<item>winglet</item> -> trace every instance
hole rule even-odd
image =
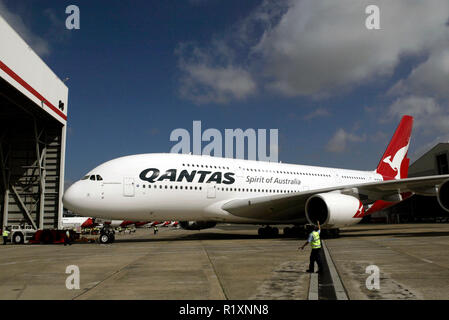
[[[409,161],[407,157],[413,123],[413,117],[406,115],[404,115],[379,163],[377,167],[376,172],[382,176],[384,180],[389,180],[407,178]]]

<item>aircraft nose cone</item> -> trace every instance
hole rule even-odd
[[[78,187],[76,182],[75,184],[68,188],[64,193],[62,201],[65,208],[76,213],[77,207],[80,203],[79,202],[81,199],[79,189],[79,185]]]

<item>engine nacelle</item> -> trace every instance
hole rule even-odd
[[[180,227],[186,230],[200,230],[210,228],[212,228],[216,226],[216,222],[210,221],[183,221],[179,222]]]
[[[438,190],[437,197],[439,203],[443,209],[449,212],[449,180],[439,186]]]
[[[331,227],[341,227],[355,224],[361,221],[364,213],[364,208],[360,200],[352,196],[335,193],[324,193],[320,194],[317,194],[311,197],[307,200],[305,208],[306,212],[306,217],[310,224],[315,224],[318,220],[322,226]]]

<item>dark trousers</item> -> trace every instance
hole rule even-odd
[[[314,263],[317,262],[318,266],[318,271],[323,271],[323,268],[321,258],[321,248],[317,249],[312,249],[311,253],[310,258],[309,270],[313,272],[314,270]]]
[[[3,241],[4,243],[2,244],[6,245],[7,241],[7,237],[5,236],[3,236]]]

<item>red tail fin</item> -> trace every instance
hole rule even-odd
[[[392,138],[392,139],[380,161],[376,170],[377,173],[383,176],[384,180],[401,179],[407,177],[408,171],[409,160],[407,156],[413,122],[413,117],[405,115],[402,119]]]

